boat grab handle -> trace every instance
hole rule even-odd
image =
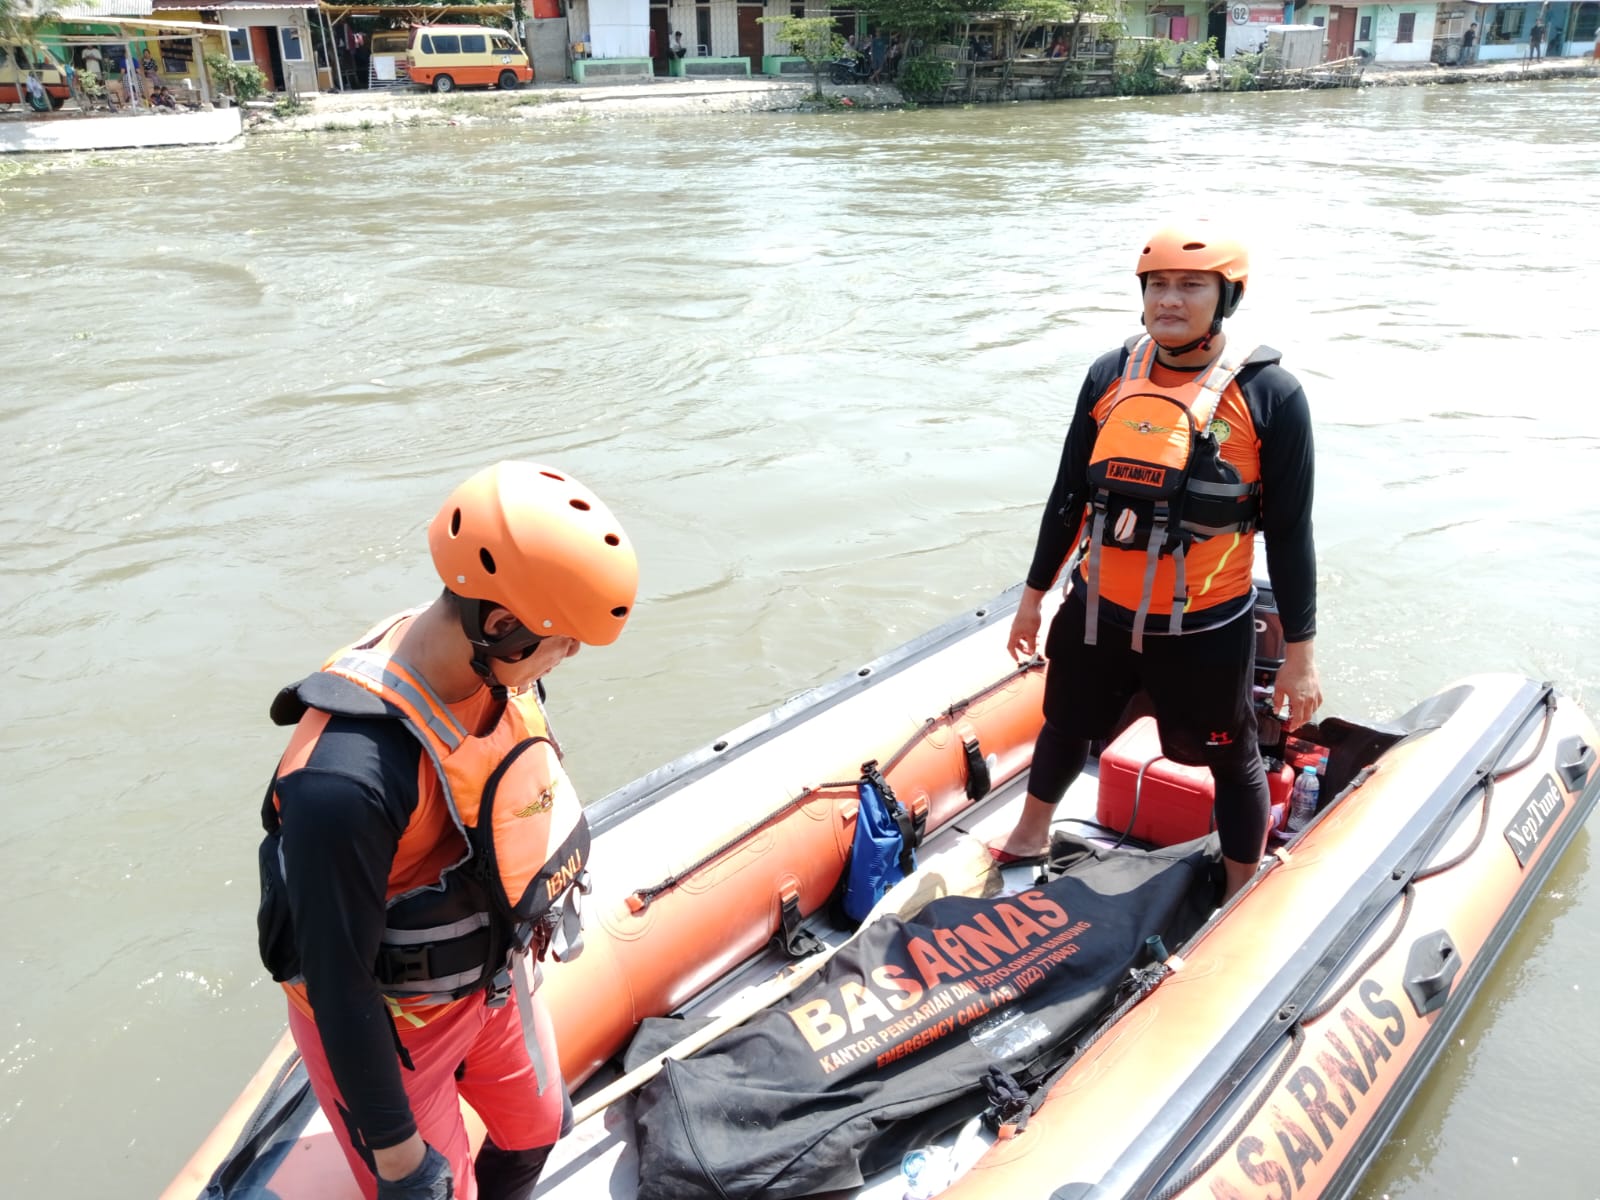
[[[1595,761],[1596,754],[1595,749],[1578,736],[1574,735],[1562,740],[1557,747],[1557,771],[1564,786],[1568,792],[1578,792],[1587,780]]]

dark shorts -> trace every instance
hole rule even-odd
[[[1085,609],[1077,589],[1072,590],[1053,620],[1044,649],[1048,660],[1044,705],[1045,718],[1065,737],[1098,740],[1112,736],[1131,700],[1142,691],[1155,711],[1164,755],[1179,763],[1212,766],[1242,764],[1258,754],[1256,720],[1252,698],[1255,652],[1255,624],[1252,610],[1217,628],[1178,636],[1145,635],[1143,653],[1132,651],[1130,631],[1101,622],[1095,646],[1084,645]]]

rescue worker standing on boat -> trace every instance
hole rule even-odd
[[[1314,443],[1305,393],[1271,348],[1230,348],[1221,325],[1244,297],[1249,261],[1244,246],[1200,224],[1157,231],[1137,255],[1145,334],[1092,363],[1080,392],[1007,647],[1019,658],[1038,653],[1042,600],[1072,551],[1081,554],[1046,643],[1045,722],[1035,747],[1024,810],[1012,832],[990,845],[997,860],[1030,859],[1047,849],[1053,810],[1087,761],[1091,740],[1109,737],[1129,702],[1142,689],[1154,706],[1164,754],[1175,761],[1208,766],[1215,780],[1215,818],[1230,896],[1250,880],[1265,848],[1271,810],[1254,706],[1253,531],[1264,534],[1267,565],[1288,646],[1272,700],[1291,730],[1309,720],[1323,702],[1315,663],[1315,557],[1312,526]]]
[[[554,468],[506,461],[474,475],[451,494],[429,527],[429,547],[445,591],[428,606],[388,619],[273,701],[273,720],[296,726],[263,805],[261,948],[264,963],[289,994],[289,1022],[315,1091],[365,1196],[382,1200],[527,1197],[571,1114],[548,1014],[529,982],[543,953],[574,952],[577,896],[587,883],[588,829],[543,713],[541,678],[584,645],[614,642],[631,612],[637,584],[636,554],[613,515],[591,491]],[[458,1103],[465,1098],[482,1118],[488,1135],[474,1162]]]

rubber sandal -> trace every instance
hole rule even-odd
[[[1048,853],[1024,854],[1014,854],[998,847],[990,846],[987,848],[995,864],[1003,868],[1016,866],[1037,865],[1045,863],[1048,859]]]

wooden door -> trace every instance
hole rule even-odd
[[[1356,9],[1352,7],[1331,6],[1325,50],[1325,61],[1335,61],[1351,57],[1354,52],[1354,37],[1356,25]]]
[[[664,5],[652,5],[649,11],[649,27],[651,31],[650,47],[654,74],[664,76],[669,74],[670,62],[668,51],[671,41],[668,8]]]
[[[282,78],[276,67],[280,57],[275,52],[276,27],[252,26],[250,30],[250,40],[252,57],[256,66],[260,68],[266,76],[269,88],[275,91],[282,91],[284,87]]]
[[[759,75],[762,69],[763,47],[762,28],[758,21],[764,14],[764,5],[741,3],[738,7],[738,55],[750,58],[752,75]]]

